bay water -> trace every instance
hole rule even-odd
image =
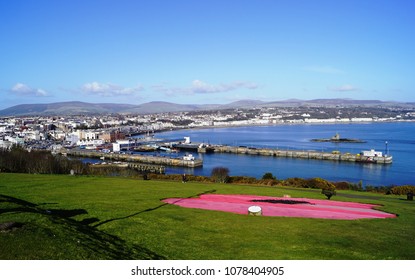
[[[167,167],[167,173],[184,173],[197,175],[210,176],[212,169],[219,166],[229,168],[231,176],[248,176],[261,178],[265,172],[270,172],[279,179],[284,179],[292,177],[309,178],[319,177],[332,181],[345,181],[355,183],[362,181],[364,186],[415,185],[415,122],[384,122],[380,123],[322,124],[277,125],[215,128],[189,129],[158,133],[155,137],[166,139],[182,139],[189,136],[192,142],[201,142],[213,144],[302,150],[306,151],[310,150],[330,152],[334,151],[347,152],[357,154],[364,150],[374,149],[393,156],[393,164],[371,164],[303,159],[216,153],[208,154],[194,154],[197,158],[201,158],[204,162],[203,167],[195,168],[179,168]],[[342,138],[353,138],[365,141],[365,143],[348,143],[312,142],[311,139],[318,138],[332,138],[338,132]]]

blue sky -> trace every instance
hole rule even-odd
[[[110,102],[136,104],[158,100],[187,104],[226,103],[242,99],[257,99],[268,101],[291,99],[342,98],[414,101],[415,85],[415,1],[395,0],[348,0],[328,1],[272,0],[196,1],[174,0],[129,1],[121,0],[80,1],[76,0],[46,1],[0,0],[0,109],[23,103],[45,103],[74,100],[105,103]]]

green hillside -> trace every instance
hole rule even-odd
[[[0,224],[4,227],[0,232],[0,259],[240,259],[415,259],[415,201],[405,201],[405,197],[347,191],[338,191],[333,200],[349,201],[382,204],[381,210],[398,214],[396,219],[370,219],[353,221],[275,217],[257,217],[214,211],[184,208],[162,203],[162,199],[172,197],[192,197],[204,193],[233,194],[251,194],[273,196],[290,195],[294,197],[324,198],[319,190],[293,189],[277,187],[240,186],[221,184],[186,183],[167,181],[146,181],[130,179],[57,175],[2,174],[0,176]]]

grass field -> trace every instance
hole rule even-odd
[[[415,201],[405,201],[405,197],[339,190],[333,200],[381,204],[382,211],[398,214],[395,219],[365,219],[352,221],[277,217],[258,217],[206,210],[184,208],[163,203],[161,199],[173,197],[192,197],[204,193],[231,194],[247,194],[271,196],[291,195],[292,197],[325,198],[319,190],[248,186],[221,184],[186,183],[166,181],[145,181],[133,179],[52,175],[7,174],[3,172],[0,176],[0,223],[16,222],[14,229],[0,231],[0,259],[192,259],[285,259],[317,259],[321,260],[332,259],[415,259]]]

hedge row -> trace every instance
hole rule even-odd
[[[407,195],[409,193],[415,194],[415,186],[406,185],[404,186],[400,186],[394,187],[391,189],[391,193],[397,195]]]
[[[302,178],[295,177],[293,178],[289,178],[280,182],[280,184],[286,186],[304,188],[321,189],[332,190],[336,189],[336,186],[332,183],[328,181],[321,178],[304,179]]]

